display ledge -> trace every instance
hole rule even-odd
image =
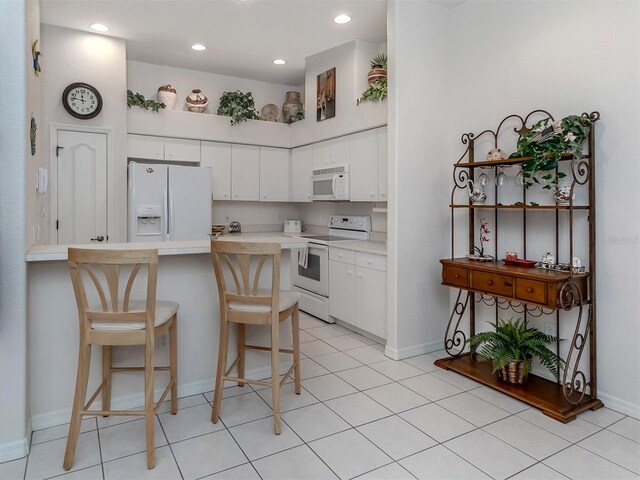
[[[115,250],[158,249],[159,256],[172,255],[205,254],[210,253],[210,240],[194,240],[192,241],[174,241],[139,243],[120,243],[73,245],[43,245],[31,246],[26,255],[26,261],[30,262],[67,260],[68,247]],[[308,242],[300,238],[281,233],[263,233],[229,234],[220,237],[221,240],[239,242],[279,243],[283,249],[289,249],[304,248]]]

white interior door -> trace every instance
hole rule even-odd
[[[57,245],[106,242],[107,238],[107,135],[103,133],[91,133],[59,130],[58,134],[57,177]]]

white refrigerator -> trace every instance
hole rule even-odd
[[[145,164],[130,162],[128,166],[128,242],[150,242],[170,240],[207,240],[211,229],[212,213],[212,176],[210,167],[198,167],[152,164]]]

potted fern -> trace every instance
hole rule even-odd
[[[525,383],[528,375],[532,368],[531,361],[533,357],[537,357],[541,363],[545,367],[557,378],[559,374],[559,369],[565,362],[547,347],[547,345],[558,340],[556,337],[546,334],[535,328],[528,328],[524,320],[513,320],[507,321],[498,320],[496,324],[489,322],[496,330],[478,333],[468,340],[472,352],[477,354],[479,361],[492,361],[493,373],[498,372],[498,377],[502,380],[510,383],[521,384]]]

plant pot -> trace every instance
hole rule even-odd
[[[387,73],[386,69],[382,68],[373,68],[369,71],[368,76],[368,83],[369,85],[373,83],[382,79],[387,78]]]
[[[158,88],[157,95],[157,99],[158,103],[165,103],[166,109],[170,110],[174,109],[175,104],[177,99],[177,94],[176,90],[170,85],[163,85]]]
[[[203,113],[208,105],[208,98],[202,93],[200,89],[193,89],[191,94],[186,98],[186,102],[189,112]]]
[[[290,91],[286,93],[285,101],[282,108],[283,120],[284,123],[287,123],[290,119],[303,110],[303,105],[300,99],[300,92],[294,91]]]
[[[520,360],[518,361],[514,361],[509,363],[498,370],[498,375],[499,379],[508,383],[517,384],[522,384],[526,383],[528,375],[526,371],[526,365],[524,360]]]

